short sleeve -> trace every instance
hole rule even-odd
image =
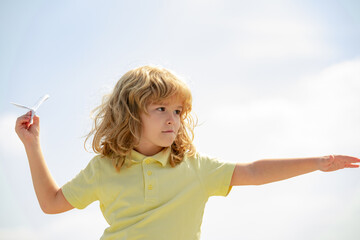
[[[94,201],[98,200],[98,196],[97,192],[98,192],[99,167],[99,163],[95,156],[88,164],[85,169],[81,170],[79,174],[75,176],[72,180],[68,182],[62,187],[62,191],[65,197],[70,204],[74,207],[80,209],[84,208]]]
[[[215,158],[208,157],[197,154],[197,165],[200,177],[204,185],[209,196],[227,196],[231,189],[230,185],[232,177],[235,167],[236,163],[230,163],[222,162]]]

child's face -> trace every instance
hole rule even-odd
[[[174,141],[177,135],[178,131],[180,127],[180,117],[182,110],[182,102],[176,98],[171,98],[166,100],[161,103],[152,103],[147,106],[147,110],[148,114],[144,113],[139,114],[142,122],[142,128],[139,145],[134,149],[145,155],[150,156],[155,154],[159,152],[165,147],[169,147]]]

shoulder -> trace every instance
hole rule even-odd
[[[110,169],[110,168],[114,168],[112,164],[112,163],[111,159],[108,158],[101,155],[96,155],[90,160],[86,168],[86,169],[90,169],[95,172],[104,171],[106,171]]]
[[[208,155],[205,154],[200,152],[196,152],[195,154],[191,156],[187,155],[185,157],[185,161],[186,161],[190,164],[195,166],[199,168],[207,165],[211,165],[215,163],[220,163],[221,161],[216,157]]]
[[[95,156],[91,158],[91,159],[88,163],[87,168],[90,167],[97,167],[105,162],[104,161],[104,160],[102,156],[100,155],[95,155]]]
[[[186,163],[187,161],[189,165],[190,164],[195,168],[201,171],[217,171],[221,169],[229,169],[233,171],[235,167],[236,163],[225,161],[222,159],[218,157],[213,156],[204,154],[199,152],[198,151],[195,155],[186,157]]]

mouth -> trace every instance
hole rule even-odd
[[[174,131],[172,130],[168,130],[166,131],[162,131],[162,133],[174,133]]]

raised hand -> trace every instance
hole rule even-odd
[[[15,129],[16,132],[23,144],[29,144],[39,140],[39,134],[40,130],[39,121],[39,117],[35,115],[33,118],[33,123],[31,123],[31,116],[32,114],[30,110],[29,112],[17,118]]]

